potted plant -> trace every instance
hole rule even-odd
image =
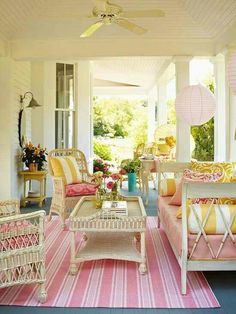
[[[22,160],[29,169],[29,171],[32,171],[43,170],[44,163],[47,162],[46,157],[47,154],[46,149],[41,147],[39,143],[37,147],[30,142],[28,143],[26,143],[23,149]]]
[[[124,172],[121,174],[126,174],[127,172],[128,178],[128,191],[130,192],[134,192],[136,189],[136,185],[137,173],[139,172],[141,165],[141,163],[139,159],[126,159],[121,162],[121,170]]]

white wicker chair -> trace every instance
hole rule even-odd
[[[91,183],[93,176],[89,173],[85,156],[83,152],[77,149],[71,148],[73,149],[55,149],[49,152],[48,157],[48,169],[49,173],[52,177],[53,183],[53,194],[52,199],[49,216],[50,220],[53,212],[59,215],[61,219],[63,229],[65,226],[65,220],[69,217],[70,211],[76,205],[78,201],[83,195],[72,197],[73,196],[67,197],[65,191],[65,185],[62,177],[55,177],[50,163],[50,157],[60,157],[71,156],[75,157],[78,164],[79,170],[81,174],[83,182]]]
[[[40,302],[43,303],[47,300],[47,293],[45,289],[45,260],[44,237],[44,233],[45,211],[40,210],[36,212],[25,214],[20,214],[19,207],[19,201],[13,200],[7,201],[0,201],[0,288],[3,288],[15,285],[38,283],[39,285],[39,290],[38,297]]]

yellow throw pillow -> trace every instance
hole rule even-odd
[[[175,194],[176,190],[176,186],[178,183],[180,181],[173,178],[167,178],[162,180],[161,180],[160,184],[160,188],[159,195],[162,196],[173,196]]]
[[[211,209],[206,223],[204,227],[204,231],[208,234],[224,234],[226,230],[224,222],[225,219],[227,226],[235,215],[236,211],[236,205],[220,205],[214,204]],[[201,225],[207,215],[210,204],[192,204],[191,208],[188,204],[187,209],[188,229],[190,233],[195,234],[199,233],[200,229],[195,216],[194,210],[195,210],[200,221]],[[236,218],[234,218],[233,222],[230,228],[232,233],[236,233]],[[180,207],[177,211],[176,217],[180,219],[182,218],[182,208]],[[224,216],[224,221],[220,211],[221,210]]]
[[[221,180],[220,178],[219,182],[230,182],[233,175],[234,169],[233,163],[227,162],[223,163],[215,162],[198,162],[192,161],[191,164],[191,169],[198,172],[207,173],[219,173],[221,172],[223,174]]]
[[[66,185],[68,184],[77,183],[82,181],[82,177],[76,160],[75,157],[69,156],[67,157],[51,157],[50,159],[50,163],[55,177],[62,177]]]
[[[211,209],[206,223],[204,227],[204,231],[208,234],[224,234],[227,229],[225,226],[225,221],[228,226],[233,218],[233,222],[230,228],[232,233],[236,233],[236,221],[235,217],[236,209],[236,205],[213,205]],[[208,213],[209,205],[203,204],[192,204],[188,218],[188,228],[189,232],[194,234],[199,233],[200,229],[195,216],[194,209],[197,214],[198,218],[202,223],[205,219]],[[222,218],[221,211],[223,214],[224,219]]]

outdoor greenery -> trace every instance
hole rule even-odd
[[[128,160],[123,160],[120,167],[121,167],[122,170],[125,170],[126,173],[137,173],[139,171],[141,164],[141,163],[139,159],[126,159]]]
[[[192,157],[200,161],[213,161],[214,159],[214,117],[211,119],[206,123],[200,126],[195,126],[191,127],[191,133],[195,141],[195,149],[194,149]],[[209,78],[206,82],[206,87],[208,87],[211,92],[214,93],[214,83],[213,78]]]
[[[112,156],[110,147],[107,145],[100,142],[96,140],[94,140],[93,146],[94,154],[98,156],[102,159],[111,161],[112,160]]]
[[[129,104],[129,100],[121,100],[117,98],[113,98],[100,100],[96,97],[94,99],[94,135],[96,136],[101,135],[99,136],[120,137],[127,137],[128,133],[129,126],[133,118],[132,108]]]
[[[94,149],[94,153],[101,158],[105,160],[114,160],[119,163],[122,159],[129,157],[135,147],[140,143],[147,141],[147,104],[146,100],[137,100],[113,97],[111,98],[104,98],[94,97],[93,116],[94,134],[95,138]],[[127,156],[127,150],[129,150],[129,156]],[[109,143],[107,145],[103,143]]]
[[[214,159],[214,118],[212,118],[206,123],[200,126],[193,126],[191,129],[191,133],[194,138],[195,142],[195,148],[193,152],[193,158],[194,158],[200,161],[213,161]]]

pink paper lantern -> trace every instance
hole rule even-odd
[[[236,52],[232,54],[229,60],[227,67],[227,69],[228,83],[233,93],[236,94]]]
[[[187,124],[191,125],[202,125],[208,121],[214,116],[216,108],[216,103],[214,95],[205,87],[201,85],[191,85],[193,86],[188,86],[183,89],[177,96],[175,102],[176,115],[182,120],[186,122]]]

